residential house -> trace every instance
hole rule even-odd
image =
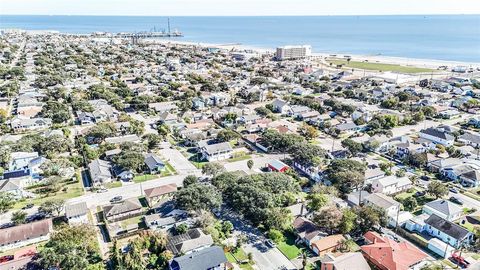
[[[435,237],[452,246],[458,249],[459,248],[464,245],[469,245],[473,240],[473,233],[469,231],[463,227],[445,219],[440,217],[435,214],[433,214],[425,220],[425,226],[424,231],[430,235]]]
[[[10,155],[10,160],[8,163],[8,170],[10,171],[14,171],[23,169],[28,168],[31,161],[39,157],[38,152],[12,152]]]
[[[131,135],[127,135],[114,137],[105,138],[105,143],[116,144],[120,144],[128,142],[136,143],[140,143],[141,141],[141,140],[138,136],[134,134],[129,134]]]
[[[88,164],[89,174],[90,172],[90,178],[94,186],[98,186],[112,181],[111,165],[110,162],[98,159],[95,159]]]
[[[390,226],[396,226],[397,222],[397,218],[401,215],[400,206],[401,204],[390,197],[384,194],[380,193],[374,193],[369,195],[364,199],[364,203],[372,206],[376,208],[385,212],[387,216],[387,221]],[[399,222],[400,224],[400,219]]]
[[[374,232],[369,231],[363,236],[369,244],[361,246],[361,249],[364,256],[368,261],[379,269],[384,270],[399,270],[418,269],[424,265],[424,260],[429,257],[416,247],[407,242],[397,242],[387,237],[383,237]]]
[[[419,136],[424,139],[429,140],[436,144],[440,144],[446,146],[452,146],[455,140],[455,137],[449,134],[444,130],[440,128],[441,129],[433,128],[426,128],[428,129],[424,129],[419,132]]]
[[[288,102],[280,99],[275,99],[271,104],[274,112],[281,113],[282,115],[284,114],[288,114],[288,113],[290,110],[290,105],[288,105]]]
[[[169,265],[169,270],[227,270],[226,265],[228,261],[222,248],[218,246],[212,246],[193,253],[174,258]]]
[[[472,133],[466,132],[458,137],[458,141],[463,143],[467,145],[471,145],[473,147],[480,147],[480,135],[477,133]]]
[[[411,188],[412,187],[412,183],[411,182],[407,176],[402,177],[398,177],[394,175],[389,175],[391,176],[386,176],[382,178],[374,180],[372,183],[372,188],[374,192],[377,192],[382,193],[388,195],[399,193],[407,190]]]
[[[132,198],[125,200],[118,203],[111,204],[103,207],[103,213],[106,220],[113,222],[127,219],[133,217],[141,215],[143,213],[143,209],[140,201],[136,198]]]
[[[167,200],[172,197],[173,193],[177,192],[177,185],[174,183],[170,184],[168,184],[152,188],[146,189],[144,191],[145,197],[150,207],[153,207],[160,202],[166,201]]]
[[[171,252],[176,256],[186,254],[190,254],[213,245],[213,239],[210,235],[206,235],[200,228],[190,229],[187,233],[168,237],[167,248]]]
[[[50,235],[53,231],[53,225],[51,219],[45,219],[38,221],[19,225],[8,228],[2,229],[0,235],[0,252],[2,252],[45,241],[50,240]]]
[[[297,236],[296,242],[300,243],[304,243],[306,245],[310,247],[312,243],[313,242],[327,235],[319,229],[321,228],[319,227],[305,217],[299,216],[294,220],[293,224],[293,228]]]
[[[442,171],[446,169],[446,168],[450,168],[461,164],[463,163],[462,160],[461,160],[457,158],[447,158],[445,159],[437,159],[432,161],[428,163],[427,164],[428,169],[432,172],[437,173]]]
[[[435,214],[436,215],[449,221],[454,221],[460,218],[463,214],[463,209],[455,204],[447,200],[443,199],[439,199],[432,201],[425,204],[422,209],[422,213],[429,215]]]
[[[359,130],[360,127],[355,124],[356,123],[351,122],[347,122],[345,123],[341,123],[336,125],[332,127],[334,130],[338,130],[340,133],[347,132],[353,132]]]
[[[29,131],[35,130],[44,129],[51,127],[52,124],[52,120],[48,118],[37,118],[25,119],[17,117],[16,117],[10,121],[11,128],[16,132]]]
[[[176,123],[178,118],[177,114],[172,113],[168,112],[164,112],[159,115],[159,122],[162,123],[171,125],[172,124]]]
[[[338,250],[346,239],[340,234],[336,234],[334,235],[330,235],[316,240],[312,242],[311,241],[311,246],[310,246],[314,253],[318,255],[318,256],[322,256],[328,253],[334,252]]]
[[[86,202],[80,202],[82,203],[70,204],[65,206],[65,215],[69,224],[72,225],[84,224],[88,224],[89,223],[88,214],[88,210]]]
[[[348,252],[350,253],[345,253],[338,255],[331,253],[326,254],[322,259],[321,266],[320,270],[369,270],[371,269],[361,252]]]
[[[172,112],[176,111],[178,108],[178,106],[173,102],[163,102],[159,103],[152,103],[148,104],[148,107],[151,109],[155,110],[157,113]]]
[[[166,169],[166,165],[165,164],[157,155],[150,153],[148,153],[145,157],[144,162],[146,166],[146,168],[149,174],[156,174],[161,172]]]
[[[224,143],[220,143],[201,146],[200,150],[202,154],[202,157],[210,162],[214,161],[218,161],[231,158],[232,156],[233,150],[228,142],[222,142]]]

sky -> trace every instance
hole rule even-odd
[[[287,15],[383,15],[416,14],[480,14],[480,0],[0,0],[0,15],[111,15],[182,16],[224,16]]]

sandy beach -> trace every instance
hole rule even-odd
[[[480,67],[480,63],[465,62],[457,61],[452,61],[429,59],[424,59],[408,58],[378,55],[361,55],[347,54],[325,53],[312,53],[312,56],[323,58],[332,58],[330,57],[343,58],[350,57],[352,61],[357,61],[361,62],[366,61],[373,63],[379,63],[392,64],[424,68],[436,69],[441,66],[447,66],[449,70],[456,66],[464,66],[475,69]],[[198,42],[181,41],[177,40],[156,39],[154,40],[144,40],[144,42],[151,42],[163,44],[175,44],[206,47],[216,47],[229,50],[242,51],[253,51],[262,54],[268,53],[272,54],[275,53],[275,48],[258,48],[241,44],[217,44]]]

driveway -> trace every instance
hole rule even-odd
[[[298,268],[289,260],[276,248],[267,247],[264,243],[266,239],[259,230],[250,225],[240,217],[228,210],[224,208],[221,214],[221,219],[231,221],[234,227],[234,234],[246,236],[247,242],[242,247],[247,254],[252,253],[256,269],[265,270],[292,270]]]
[[[189,174],[195,174],[201,172],[178,150],[173,148],[169,148],[171,147],[170,143],[166,142],[164,142],[163,144],[162,142],[160,153],[163,157],[166,160],[174,167],[178,174],[188,175]]]

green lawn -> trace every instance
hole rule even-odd
[[[412,196],[416,193],[416,190],[412,192],[404,192],[397,195],[395,197],[396,200],[402,201]]]
[[[142,175],[138,175],[133,178],[133,180],[135,183],[139,183],[155,179],[159,177],[158,175],[146,174]]]
[[[83,187],[80,181],[70,182],[62,187],[62,189],[66,187],[66,191],[61,190],[55,193],[48,194],[39,194],[34,198],[30,198],[23,200],[19,201],[14,205],[13,209],[20,209],[26,205],[31,203],[37,206],[39,206],[44,202],[48,200],[57,199],[66,200],[83,195],[84,193]]]
[[[120,220],[120,224],[122,228],[126,228],[128,225],[137,224],[141,222],[143,216],[136,216],[138,217],[134,217],[121,221]]]
[[[390,71],[404,73],[420,73],[436,71],[434,69],[422,68],[409,66],[405,66],[393,64],[378,63],[366,62],[352,61],[348,62],[347,60],[335,59],[331,59],[327,62],[337,65],[342,65],[346,67],[353,68],[369,70],[384,71]]]
[[[298,257],[301,253],[301,249],[295,245],[295,238],[292,234],[286,233],[285,236],[285,241],[281,242],[277,244],[277,248],[290,260],[291,260]]]
[[[473,232],[474,232],[474,228],[475,228],[473,224],[469,223],[467,220],[463,220],[464,222],[462,225],[461,221],[459,225],[467,229],[468,231]]]
[[[244,160],[251,159],[251,156],[249,155],[245,155],[237,157],[236,157],[226,160],[229,162],[233,162],[240,161]]]
[[[228,261],[233,263],[237,263],[240,267],[242,269],[249,270],[253,270],[253,268],[251,264],[249,263],[240,263],[243,261],[247,261],[248,259],[248,257],[244,250],[241,248],[234,252],[229,252],[225,253]]]
[[[165,164],[167,169],[166,171],[168,175],[172,175],[176,174],[176,171],[172,165],[167,162]],[[163,177],[163,172],[162,175]]]
[[[112,182],[104,184],[105,188],[108,188],[106,189],[121,187],[122,185],[123,184],[119,181],[116,181]]]

